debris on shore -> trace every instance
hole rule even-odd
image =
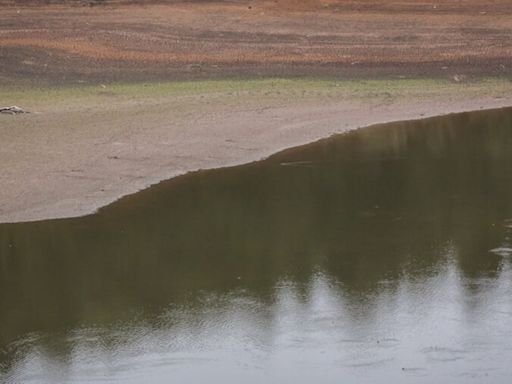
[[[9,107],[0,107],[0,113],[10,114],[14,115],[15,114],[19,114],[30,113],[19,107],[15,106],[11,106]]]

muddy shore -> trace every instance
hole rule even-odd
[[[0,106],[18,105],[34,113],[16,116],[0,115],[0,223],[86,215],[113,201],[168,178],[195,170],[234,165],[261,159],[281,150],[360,127],[391,121],[422,118],[441,114],[512,105],[512,3],[507,0],[494,0],[492,7],[477,0],[428,2],[374,1],[261,1],[207,2],[107,1],[97,7],[82,1],[55,1],[43,5],[26,1],[0,0]]]
[[[16,116],[0,115],[0,161],[2,165],[0,197],[0,223],[80,216],[91,213],[125,195],[134,193],[155,183],[194,170],[229,166],[259,160],[283,149],[307,143],[338,133],[378,123],[421,118],[449,113],[512,105],[512,88],[508,82],[492,80],[462,85],[448,82],[388,81],[359,82],[263,80],[251,82],[220,82],[122,86],[96,86],[81,90],[63,89],[10,93],[11,98],[34,113]]]

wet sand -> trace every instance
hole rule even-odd
[[[25,101],[22,106],[34,113],[23,115],[0,115],[0,161],[2,165],[0,197],[0,222],[29,221],[87,215],[123,196],[134,193],[160,181],[195,170],[229,166],[258,160],[284,149],[357,128],[379,123],[422,118],[456,112],[512,106],[512,85],[508,80],[492,80],[472,83],[395,81],[353,82],[322,81],[314,82],[261,80],[253,82],[224,82],[121,86],[94,86],[79,90],[63,89],[2,93],[2,98],[9,94],[14,103]]]

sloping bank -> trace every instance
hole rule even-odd
[[[0,105],[18,105],[32,112],[26,115],[0,116],[0,161],[2,165],[0,176],[0,222],[28,221],[86,215],[128,194],[134,193],[160,181],[195,170],[229,166],[259,160],[283,149],[303,144],[353,129],[379,123],[413,119],[464,111],[512,106],[512,83],[509,78],[464,81],[436,80],[376,80],[370,81],[284,80],[206,81],[196,82],[106,85],[57,88],[18,88],[0,89]]]

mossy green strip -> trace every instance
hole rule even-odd
[[[449,92],[480,93],[486,91],[495,93],[512,92],[512,79],[502,78],[482,78],[461,82],[457,82],[446,79],[350,80],[276,79],[246,80],[217,80],[177,82],[67,86],[57,87],[16,87],[12,86],[0,87],[0,105],[49,104],[57,104],[69,102],[81,102],[88,103],[92,101],[110,100],[114,97],[120,100],[153,99],[186,96],[208,95],[213,96],[220,95],[227,96],[285,96],[296,97],[302,95],[310,96],[321,95],[332,97],[339,97],[370,98],[375,96],[406,97],[419,94],[427,96],[440,91]]]

